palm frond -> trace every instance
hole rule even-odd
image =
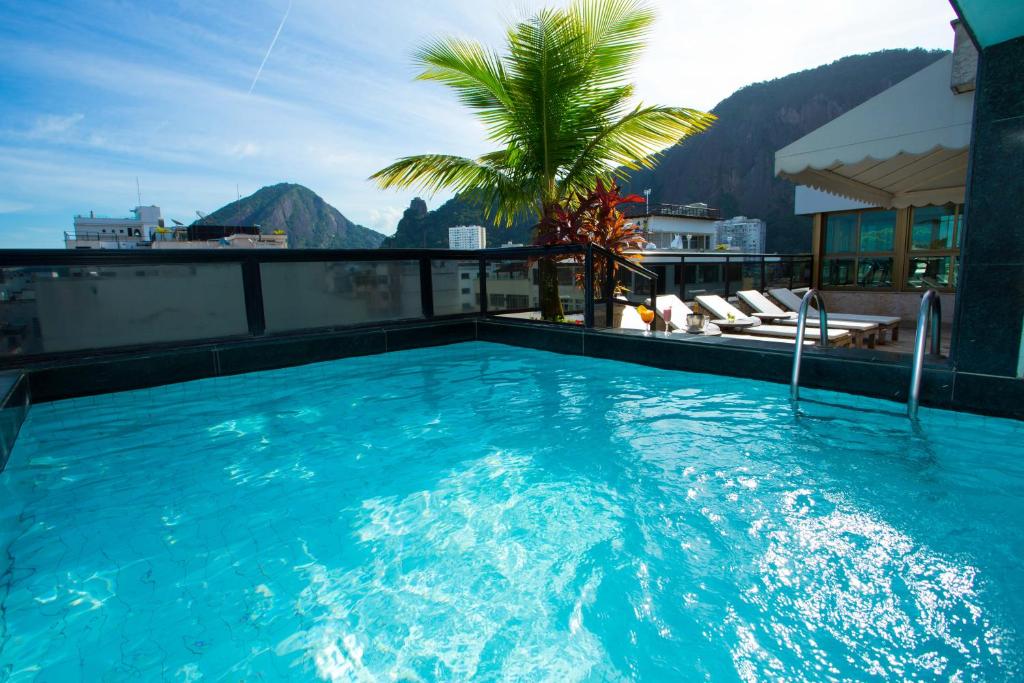
[[[371,177],[382,187],[417,187],[432,193],[443,189],[473,194],[498,221],[505,222],[526,209],[542,215],[549,206],[575,194],[591,190],[596,179],[611,177],[618,168],[633,169],[652,165],[663,149],[707,128],[715,118],[709,114],[680,107],[632,107],[633,88],[627,79],[644,47],[655,14],[643,0],[573,0],[565,9],[545,9],[507,28],[505,52],[499,53],[470,40],[434,39],[415,54],[420,79],[442,83],[454,90],[459,100],[476,114],[499,149],[475,159],[444,155],[424,155],[402,158]]]
[[[369,177],[383,189],[415,187],[431,193],[444,189],[450,189],[458,192],[496,183],[502,180],[501,173],[496,168],[472,159],[457,156],[437,154],[425,154],[402,158]]]
[[[653,168],[656,159],[665,149],[707,129],[717,119],[713,114],[682,107],[638,106],[632,111],[605,128],[592,138],[585,149],[565,175],[563,181],[569,189],[588,184],[592,178],[610,175],[615,166],[634,171],[642,167]]]

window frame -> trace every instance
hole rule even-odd
[[[840,291],[889,292],[898,291],[901,275],[899,271],[899,254],[901,209],[890,208],[871,208],[869,209],[857,209],[822,213],[820,246],[817,271],[819,287],[824,290]],[[891,251],[861,251],[861,230],[863,213],[891,212],[894,217],[892,247]],[[829,253],[828,248],[828,226],[830,217],[845,215],[856,215],[856,225],[851,242],[857,250]],[[860,265],[862,259],[877,259],[888,258],[892,261],[890,276],[891,282],[890,286],[867,287],[860,284]],[[826,260],[853,260],[853,283],[848,285],[833,285],[826,283],[824,276],[824,268]]]
[[[945,247],[938,249],[914,249],[913,244],[914,217],[917,210],[924,208],[948,206],[947,204],[937,205],[930,205],[923,207],[908,207],[907,212],[908,229],[906,237],[904,261],[904,271],[901,284],[901,291],[914,292],[922,292],[930,288],[945,293],[952,293],[956,291],[956,279],[959,269],[960,248],[963,219],[963,204],[953,203],[953,212],[954,220],[953,224],[952,247]],[[942,258],[948,256],[950,260],[946,275],[949,285],[945,287],[912,286],[908,283],[911,261],[916,258]]]

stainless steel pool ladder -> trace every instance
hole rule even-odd
[[[934,355],[940,355],[941,339],[941,302],[938,291],[934,289],[929,289],[922,296],[917,323],[910,385],[908,394],[907,413],[909,418],[913,420],[917,419],[920,395],[920,387],[923,370],[924,353],[926,338],[928,334],[929,320],[931,329],[931,344],[930,353]]]
[[[791,401],[795,402],[799,400],[799,379],[804,342],[805,330],[808,311],[812,300],[816,302],[820,320],[820,342],[822,347],[828,347],[828,334],[827,313],[823,298],[816,289],[809,289],[802,299],[799,309],[791,381]]]

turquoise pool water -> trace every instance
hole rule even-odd
[[[34,406],[1,481],[0,678],[13,681],[194,680],[716,680],[1019,680],[1024,674],[1024,464],[1020,423],[922,409],[921,429],[913,429],[895,404],[811,391],[806,396],[845,404],[840,409],[807,402],[794,416],[785,386],[698,375],[474,342]]]

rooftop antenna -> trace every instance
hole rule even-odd
[[[240,195],[239,186],[236,182],[236,199],[239,200],[240,200]]]
[[[137,206],[142,206],[141,193],[140,185],[138,176],[136,176],[137,192],[137,196],[138,202]]]

